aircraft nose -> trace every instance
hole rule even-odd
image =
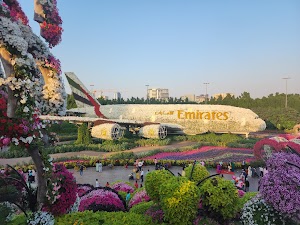
[[[265,130],[266,128],[266,122],[264,120],[260,119],[261,120],[260,123],[260,128],[261,130]]]

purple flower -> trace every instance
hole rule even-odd
[[[268,173],[261,179],[260,186],[260,192],[265,201],[274,207],[278,211],[284,214],[288,217],[300,221],[300,189],[299,191],[300,183],[300,171],[297,167],[287,164],[287,161],[296,165],[300,165],[300,157],[295,154],[287,153],[274,153],[267,162]]]

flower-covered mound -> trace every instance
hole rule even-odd
[[[280,212],[288,217],[300,222],[300,169],[298,168],[300,164],[300,157],[295,154],[287,153],[275,153],[267,162],[268,173],[262,177],[260,184],[260,193],[267,203],[274,207],[274,209]],[[295,165],[287,164],[291,163]]]
[[[75,202],[77,197],[77,187],[75,179],[71,173],[62,165],[56,165],[54,167],[53,175],[48,182],[48,189],[46,197],[47,197],[47,205],[45,205],[45,209],[50,212],[54,215],[60,215],[64,214],[68,212]]]
[[[125,211],[125,202],[121,200],[120,196],[113,189],[105,187],[100,187],[92,190],[87,193],[83,196],[82,195],[81,200],[78,211],[92,210],[94,211],[106,211],[110,212],[115,211]]]
[[[95,188],[93,187],[95,186],[88,184],[77,184],[77,192],[79,197],[81,197],[87,193],[89,191]]]
[[[147,194],[145,189],[143,189],[135,193],[133,197],[130,199],[129,204],[129,208],[131,208],[133,206],[142,202],[145,202],[150,201],[150,197]]]
[[[114,183],[111,188],[117,191],[117,192],[122,191],[127,193],[129,191],[131,193],[135,192],[134,191],[134,188],[130,185],[126,183],[122,182],[116,182],[118,183]]]
[[[164,160],[162,159],[175,160],[202,160],[207,161],[218,162],[221,160],[226,163],[227,162],[236,161],[234,162],[239,162],[244,160],[246,161],[250,161],[254,159],[253,153],[253,149],[241,148],[233,148],[223,147],[209,146],[205,146],[195,150],[180,152],[169,152],[159,153],[155,155],[143,158],[146,160],[149,159],[155,159],[153,158]]]

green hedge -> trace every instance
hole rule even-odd
[[[101,212],[83,211],[85,212],[80,212],[69,214],[67,214],[61,217],[56,218],[55,221],[55,225],[69,225],[80,224],[97,225],[101,224],[102,225],[156,225],[157,223],[152,222],[151,218],[147,216],[129,212]]]
[[[130,210],[130,212],[143,215],[150,207],[154,205],[154,202],[152,201],[148,201],[150,202],[142,202],[133,206]]]

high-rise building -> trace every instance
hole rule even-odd
[[[147,95],[149,99],[153,98],[159,100],[167,100],[169,97],[169,91],[168,89],[154,88],[150,88],[152,89],[148,89],[148,95]]]
[[[121,99],[121,93],[119,92],[115,92],[114,95],[113,99],[117,100]]]

